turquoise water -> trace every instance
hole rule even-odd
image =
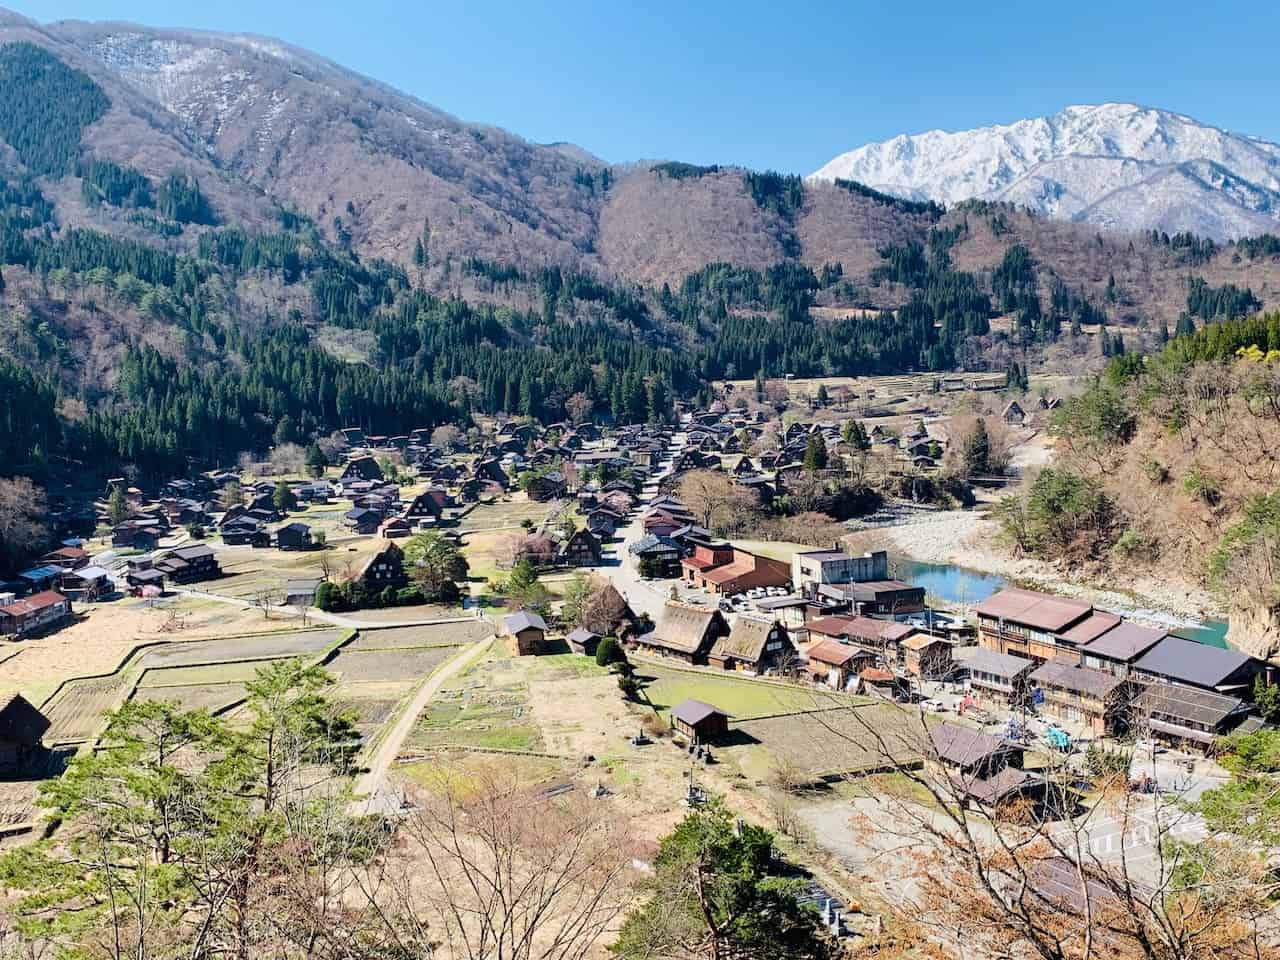
[[[1218,620],[1208,620],[1197,626],[1179,627],[1170,632],[1181,637],[1224,649],[1228,648],[1226,637],[1229,625],[1226,621]]]
[[[998,575],[986,574],[950,564],[927,563],[903,558],[893,558],[890,563],[892,575],[911,584],[924,587],[927,594],[947,604],[970,605],[981,602],[1008,584]],[[1222,620],[1208,620],[1198,625],[1177,627],[1170,631],[1179,636],[1224,649],[1228,647],[1226,639],[1228,624]]]
[[[928,563],[899,558],[895,558],[891,563],[891,573],[906,582],[925,588],[926,594],[951,604],[968,605],[981,602],[1006,585],[1006,581],[998,576],[970,570],[950,564]]]

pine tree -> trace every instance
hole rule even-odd
[[[966,476],[984,476],[989,472],[990,456],[990,440],[984,419],[979,418],[970,434],[966,439],[963,451],[963,463]]]
[[[313,477],[323,477],[324,471],[328,464],[327,458],[317,443],[314,442],[308,446],[306,453],[306,466]]]
[[[119,525],[129,518],[131,510],[123,484],[117,484],[113,488],[108,501],[108,517],[113,526]]]
[[[814,434],[809,438],[803,460],[804,469],[811,475],[825,469],[828,463],[828,455],[825,443],[820,435]]]

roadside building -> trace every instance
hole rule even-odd
[[[1028,702],[1029,675],[1037,666],[1036,661],[1008,654],[1003,654],[985,647],[978,647],[968,651],[968,655],[961,663],[968,671],[968,685],[970,692],[984,707],[1002,709],[1018,709]]]
[[[949,676],[955,668],[953,657],[953,645],[950,641],[926,633],[916,632],[904,637],[899,643],[902,665],[909,674],[923,680],[937,680]]]
[[[323,582],[322,578],[299,578],[287,580],[285,584],[285,604],[307,608],[313,604],[316,591],[320,583]]]
[[[925,608],[925,589],[897,580],[874,580],[847,584],[825,585],[818,587],[816,596],[832,601],[857,615],[891,618],[922,612]]]
[[[819,588],[824,585],[839,585],[862,582],[890,580],[887,553],[883,550],[854,557],[841,549],[799,552],[792,557],[792,580],[796,590],[806,597],[816,596]]]
[[[1149,650],[1167,635],[1166,631],[1123,622],[1080,648],[1081,662],[1083,666],[1107,671],[1119,677],[1126,678],[1132,673],[1133,665]]]
[[[1134,729],[1174,746],[1191,746],[1206,751],[1213,746],[1217,739],[1231,732],[1243,722],[1251,709],[1238,697],[1186,686],[1170,684],[1153,684],[1145,688],[1132,703]]]
[[[650,633],[635,638],[634,643],[638,650],[655,655],[671,657],[692,664],[705,664],[709,653],[717,640],[729,634],[729,624],[718,610],[672,600],[665,603],[657,625]]]
[[[599,566],[602,560],[602,547],[600,542],[587,528],[582,528],[575,531],[563,544],[559,553],[559,560],[562,564],[575,567],[588,566]]]
[[[869,651],[833,640],[824,639],[810,645],[805,654],[807,662],[806,671],[813,681],[835,690],[847,690],[856,685],[856,680],[861,670],[876,663],[878,657]]]
[[[1270,683],[1272,669],[1267,664],[1237,650],[1221,648],[1171,635],[1160,640],[1133,664],[1133,678],[1144,683],[1169,683],[1193,687],[1246,699],[1251,696],[1255,680],[1261,678]]]
[[[407,586],[408,578],[404,568],[404,555],[402,549],[393,542],[388,542],[384,548],[368,557],[355,571],[352,580],[363,584],[366,589],[379,591],[389,588],[399,589]]]
[[[282,550],[302,550],[309,549],[312,545],[311,528],[306,524],[298,521],[294,521],[281,527],[276,530],[276,543],[278,548]]]
[[[1076,665],[1062,660],[1051,660],[1037,667],[1029,676],[1029,680],[1040,693],[1039,712],[1066,722],[1086,725],[1096,736],[1108,736],[1127,731],[1129,724],[1128,709],[1131,689],[1127,681],[1107,671]]]
[[[790,583],[790,566],[784,562],[752,553],[737,547],[731,547],[726,559],[721,560],[722,553],[716,552],[717,561],[712,566],[700,569],[686,568],[687,583],[696,588],[701,588],[714,595],[730,595],[761,587],[788,587]]]
[[[1049,594],[1015,588],[1007,588],[997,592],[975,607],[979,628],[979,640],[982,646],[1003,654],[1010,654],[1043,661],[1057,657],[1061,648],[1057,636],[1088,618],[1094,611],[1090,604]],[[1070,643],[1069,648],[1074,651],[1076,646]]]
[[[643,577],[666,578],[677,576],[679,572],[681,552],[679,547],[667,537],[654,534],[647,534],[629,546],[629,552],[634,558]]]
[[[30,636],[55,630],[71,620],[72,614],[71,600],[56,591],[48,590],[20,599],[15,599],[12,593],[0,594],[0,634],[21,637]]]

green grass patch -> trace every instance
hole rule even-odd
[[[646,697],[660,713],[668,716],[670,709],[687,699],[696,699],[713,705],[738,719],[818,709],[831,704],[830,694],[799,687],[794,688],[750,679],[738,679],[694,672],[668,671],[643,664],[637,666],[637,674],[642,680]]]

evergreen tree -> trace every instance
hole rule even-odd
[[[108,502],[108,518],[113,527],[125,522],[129,518],[131,511],[124,484],[116,484],[112,489]]]
[[[990,469],[990,440],[984,418],[979,418],[976,422],[972,431],[966,439],[964,444],[962,461],[966,476],[986,476]]]
[[[825,442],[819,434],[813,434],[808,441],[803,460],[804,469],[811,475],[825,469],[828,463],[828,454]]]
[[[272,497],[272,503],[279,512],[285,513],[296,508],[297,500],[289,485],[282,479],[276,484]]]
[[[312,476],[318,478],[323,476],[325,469],[328,465],[328,460],[317,442],[312,442],[307,448],[305,461],[309,472]]]

